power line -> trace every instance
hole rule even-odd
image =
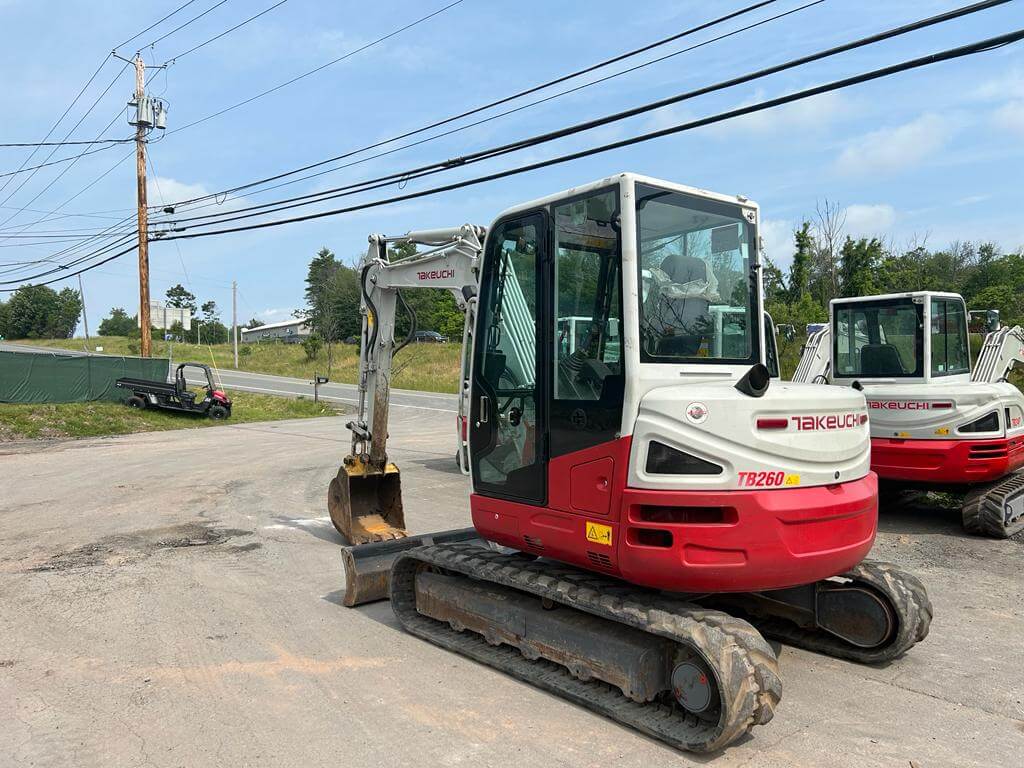
[[[152,159],[151,153],[147,153],[147,157],[153,176],[152,176],[157,193],[162,205],[166,201],[160,187],[158,174]],[[174,244],[185,279],[189,286],[190,291],[192,290],[191,279],[183,258],[180,245],[176,241]]]
[[[172,224],[209,219],[217,220],[194,226],[209,226],[216,223],[243,219],[356,194],[389,185],[397,181],[403,181],[443,172],[566,137],[739,85],[913,32],[1005,3],[1010,0],[985,0],[859,39],[693,90],[553,131],[450,159],[323,191],[265,203],[221,213],[175,218]]]
[[[260,194],[341,170],[346,169],[442,138],[504,117],[638,70],[772,22],[821,4],[827,0],[813,0],[800,6],[719,35],[704,41],[545,97],[481,119],[387,150],[344,164],[303,176],[250,193],[250,195]],[[189,208],[186,212],[190,213],[203,208],[222,205],[231,192],[248,188],[303,170],[300,169],[216,193],[215,196],[224,195],[224,199]],[[386,144],[401,137],[397,137],[370,146],[347,152],[343,155],[308,166],[310,168],[361,153],[367,149]],[[212,196],[208,195],[172,205],[176,207],[205,200]],[[412,135],[427,128],[423,128],[403,135]],[[327,194],[328,190],[313,195]],[[458,118],[449,118],[445,123]],[[502,102],[515,98],[510,97]]]
[[[271,6],[213,37],[169,59],[167,63],[175,63],[182,58],[219,39],[270,12],[287,2],[289,0],[280,0]]]
[[[109,56],[104,56],[100,64],[62,114],[49,130],[40,145],[45,143],[92,83],[109,60]],[[126,45],[170,18],[197,0],[189,0],[156,22],[147,27],[119,45],[114,47],[114,51]],[[25,160],[16,172],[8,174],[0,174],[0,177],[9,177],[0,188],[0,193],[9,183],[9,178],[21,172],[35,154],[34,150]],[[67,161],[63,159],[52,163],[45,162],[36,168],[45,167],[52,164]]]
[[[434,195],[504,178],[579,159],[744,116],[834,91],[891,76],[899,73],[942,62],[997,49],[1024,39],[1024,28],[1013,32],[931,54],[793,93],[680,124],[572,153],[560,155],[549,159],[441,186],[368,202],[353,206],[310,214],[304,216],[205,232],[179,234],[157,239],[171,240],[197,238],[272,227],[347,213]],[[40,284],[45,285],[83,273],[134,250],[130,247],[80,270],[64,274],[60,277]],[[16,289],[0,289],[6,292]],[[66,271],[69,265],[60,268]]]
[[[37,220],[20,226],[22,231],[27,228],[46,221],[50,215],[54,214],[103,179],[126,160],[136,154],[134,149],[123,156],[110,167],[84,187],[41,218]],[[101,136],[121,117],[118,115],[98,134]],[[74,164],[78,159],[88,153],[83,153],[72,159]],[[0,235],[0,240],[4,239],[2,235]],[[1,227],[7,222],[3,222],[0,226]],[[147,80],[147,85],[151,81]],[[24,210],[28,210],[27,206]],[[70,166],[66,169],[69,170]],[[4,207],[2,204],[0,207]]]
[[[572,79],[690,35],[695,34],[773,3],[778,0],[765,0],[684,30],[659,40],[617,55],[575,71],[527,88],[493,101],[375,143],[308,165],[214,193],[174,203],[175,206],[190,204],[245,189],[308,170],[398,141],[450,123]],[[188,128],[190,124],[176,130]]]
[[[181,131],[207,121],[252,102],[269,94],[286,87],[374,46],[379,44],[446,11],[455,6],[461,4],[465,0],[455,0],[441,8],[368,43],[337,58],[244,100],[182,126],[167,132],[168,135]]]
[[[206,10],[156,39],[144,47],[154,48],[158,43],[195,22],[227,2],[227,0],[221,0]]]
[[[108,144],[94,150],[86,151],[79,155],[69,156],[49,162],[45,162],[36,166],[26,167],[24,165],[15,171],[0,173],[0,178],[17,176],[21,173],[28,172],[76,160],[80,157],[94,154],[115,148],[118,144]],[[1,209],[9,206],[0,205]],[[4,187],[0,187],[1,192]]]
[[[965,56],[993,50],[1024,39],[1024,28],[1014,32],[926,56],[772,99],[622,140],[526,165],[438,187],[348,207],[279,220],[205,232],[174,234],[160,238],[164,240],[189,239],[278,226],[356,211],[437,194],[504,178],[622,148],[755,113],[833,91],[878,79],[909,70]]]
[[[189,0],[172,11],[164,17],[137,33],[133,36],[119,44],[113,47],[113,51],[123,47],[150,31],[189,6],[193,4],[197,0]]]
[[[68,133],[68,136],[81,125],[81,124],[95,108],[99,102],[110,90],[117,82],[121,75],[128,65],[124,65],[117,73],[114,78],[94,101],[90,107]],[[36,171],[34,171],[25,179],[10,193],[0,203],[5,204],[34,177]],[[84,154],[84,149],[70,164],[63,169],[59,175],[44,188],[43,193],[58,179],[62,177]],[[18,215],[20,211],[5,219],[0,225],[2,226]],[[112,125],[114,121],[111,122],[96,138],[101,138],[103,133]],[[26,206],[32,204],[43,192],[39,192]],[[55,147],[46,158],[47,162],[56,151]]]
[[[6,148],[21,147],[65,146],[84,145],[92,145],[100,143],[125,143],[135,140],[132,138],[124,139],[77,140],[71,141],[49,142],[48,141],[34,142],[0,143],[0,147]]]
[[[104,57],[100,64],[59,118],[51,127],[42,141],[47,141],[52,134],[85,92],[99,74],[108,61],[108,57]],[[33,150],[23,162],[15,174],[3,174],[8,176],[8,181],[5,181],[0,188],[1,193],[10,182],[10,177],[22,171],[35,154],[38,148]]]

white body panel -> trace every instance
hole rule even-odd
[[[643,488],[666,489],[679,488],[680,476],[646,473],[647,449],[651,439],[723,467],[722,474],[684,476],[687,489],[727,490],[752,487],[797,487],[826,485],[862,478],[869,471],[868,431],[864,399],[858,391],[773,381],[764,396],[755,399],[736,390],[734,378],[715,381],[693,379],[652,386],[643,397],[633,433],[634,448],[630,463],[629,486]],[[782,473],[782,482],[769,482],[756,486],[747,477],[748,473]],[[786,420],[786,429],[758,429],[757,420],[766,418]],[[688,411],[696,403],[707,412],[702,421],[694,419]]]
[[[960,437],[966,439],[980,439],[1024,434],[1024,398],[1016,387],[1006,382],[993,384],[935,379],[929,383],[896,384],[890,383],[864,385],[864,393],[867,399],[872,437],[883,438],[925,439],[946,440]],[[998,414],[998,428],[992,431],[963,433],[960,429],[993,412]]]

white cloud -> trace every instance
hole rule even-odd
[[[902,125],[873,131],[851,141],[841,153],[836,164],[840,172],[853,175],[895,171],[919,164],[945,147],[963,124],[963,119],[957,116],[928,113]]]
[[[1024,136],[1024,100],[1008,102],[994,112],[994,122],[1000,127],[1015,133],[1018,133]]]
[[[765,219],[761,221],[760,234],[763,240],[765,253],[780,270],[787,272],[791,263],[794,249],[794,241],[793,236],[795,228],[794,222],[787,220],[779,220]]]
[[[896,212],[892,205],[885,204],[855,204],[844,208],[845,222],[845,231],[853,238],[867,237],[882,237],[886,236],[896,220]]]
[[[165,177],[157,177],[149,176],[147,180],[147,196],[150,205],[167,205],[210,195],[211,191],[201,183],[188,183]],[[196,211],[205,214],[231,210],[241,207],[247,203],[246,198],[239,196],[222,196],[215,199],[206,200],[201,203],[197,203]],[[186,206],[177,213],[184,215],[194,209],[190,206]],[[197,206],[210,206],[201,210]],[[215,209],[214,202],[219,203]]]
[[[708,131],[720,137],[729,137],[741,134],[784,134],[798,137],[804,134],[822,131],[853,111],[853,105],[837,91],[801,100],[782,106],[757,112],[714,125]],[[768,97],[763,91],[757,91],[753,99],[738,106],[746,106],[763,101]]]
[[[1024,97],[1024,70],[1012,70],[996,78],[986,81],[976,88],[971,95],[977,99],[988,101],[1002,101],[1008,97],[1013,98]]]
[[[272,321],[280,319],[287,319],[292,318],[293,308],[267,308],[257,313],[258,317],[268,321]]]

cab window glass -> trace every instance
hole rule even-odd
[[[556,399],[581,400],[600,400],[606,378],[621,374],[621,320],[619,232],[616,212],[617,194],[614,189],[554,207],[555,233],[555,316],[556,320],[554,394]]]
[[[922,349],[920,327],[921,307],[908,300],[883,304],[877,303],[861,305],[852,304],[842,305],[836,310],[836,330],[834,342],[834,357],[837,375],[848,377],[909,377],[922,375]]]
[[[963,304],[955,300],[943,299],[932,299],[931,307],[931,373],[936,376],[940,376],[969,373],[970,369],[967,330],[967,320]]]

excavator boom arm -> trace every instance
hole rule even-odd
[[[987,333],[977,361],[971,376],[971,381],[989,383],[994,383],[1005,380],[1012,369],[1024,366],[1024,330],[1020,326],[1006,327]]]
[[[444,289],[452,293],[459,308],[465,311],[477,288],[480,258],[485,232],[483,227],[468,224],[458,228],[411,232],[398,237],[371,234],[367,254],[360,266],[360,283],[362,322],[357,419],[348,425],[352,432],[352,455],[363,455],[371,466],[382,469],[386,463],[386,444],[392,358],[396,350],[394,335],[399,290],[418,288]],[[395,261],[388,259],[388,245],[404,242],[430,246],[430,250]]]

